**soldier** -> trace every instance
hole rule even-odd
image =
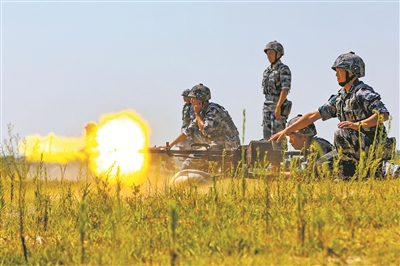
[[[314,123],[312,123],[307,126],[303,128],[293,132],[289,133],[289,141],[292,146],[297,150],[301,150],[305,153],[310,150],[310,147],[314,147],[317,152],[318,150],[317,159],[321,157],[327,153],[332,151],[333,147],[331,143],[323,138],[317,137],[317,131]],[[303,115],[298,115],[290,120],[287,125],[288,127],[293,124],[300,119]]]
[[[185,132],[184,131],[190,124],[194,119],[194,114],[193,105],[191,105],[190,100],[188,96],[190,92],[190,89],[187,89],[182,92],[181,96],[183,96],[184,106],[183,104],[182,115],[182,121],[181,132]],[[189,139],[187,139],[183,141],[177,144],[177,145],[180,149],[187,150],[191,148]]]
[[[333,148],[332,144],[328,141],[322,138],[315,136],[317,135],[317,131],[314,123],[312,123],[307,126],[303,128],[293,132],[289,133],[289,141],[293,148],[301,151],[301,156],[299,162],[302,166],[299,168],[304,168],[308,164],[309,160],[309,154],[314,152],[317,154],[313,157],[316,161],[316,165],[320,165],[324,163],[332,163],[332,156],[325,156],[329,153],[332,152]],[[303,115],[298,115],[290,120],[287,125],[287,127],[293,124],[300,119]],[[286,161],[286,167],[288,170],[290,161]],[[288,178],[290,176],[290,172],[286,171],[285,174]]]
[[[191,123],[169,146],[172,147],[188,138],[189,138],[192,143],[197,143],[208,144],[212,150],[236,150],[240,145],[239,133],[231,117],[226,109],[217,103],[209,102],[211,95],[209,88],[200,83],[199,85],[194,86],[188,96],[191,100],[194,110],[195,118]],[[193,160],[188,159],[182,164],[182,169],[187,169],[192,167]]]
[[[332,68],[336,73],[338,84],[342,87],[336,95],[332,95],[327,102],[316,110],[306,114],[294,123],[270,138],[279,142],[284,136],[302,128],[322,118],[324,121],[333,117],[337,117],[340,121],[334,133],[334,145],[337,151],[341,150],[343,155],[339,162],[339,178],[344,179],[348,179],[355,174],[356,166],[360,159],[362,151],[367,155],[369,150],[374,151],[375,161],[388,160],[391,158],[392,150],[395,145],[395,138],[387,138],[386,128],[382,122],[388,120],[389,112],[382,101],[380,95],[373,90],[374,89],[358,79],[365,76],[365,65],[362,58],[352,52],[340,55],[335,61]],[[387,161],[381,165],[384,172],[387,165]]]
[[[263,74],[263,78],[262,82],[263,92],[265,95],[265,100],[263,108],[263,137],[266,141],[274,134],[284,129],[291,109],[291,101],[286,99],[291,87],[291,72],[288,66],[282,63],[280,59],[284,54],[284,50],[283,45],[276,41],[272,41],[267,44],[264,50],[271,65],[266,68]],[[275,140],[272,144],[275,149],[281,149],[282,147],[281,143],[276,143]]]

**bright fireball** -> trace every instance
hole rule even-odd
[[[145,150],[148,145],[148,128],[144,122],[132,111],[125,111],[120,113],[103,117],[97,128],[88,131],[86,148],[85,150],[89,157],[90,170],[99,176],[106,177],[111,181],[115,181],[119,178],[123,183],[132,184],[139,184],[143,182],[144,174],[147,169],[147,162],[148,158],[147,153],[139,152]]]

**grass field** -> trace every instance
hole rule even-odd
[[[298,173],[290,179],[279,176],[267,178],[246,179],[239,175],[234,175],[206,186],[170,187],[167,182],[174,173],[157,168],[149,172],[147,182],[137,187],[112,185],[101,179],[93,177],[82,168],[76,174],[76,181],[69,181],[62,177],[57,181],[47,179],[46,169],[38,165],[32,175],[28,175],[26,164],[23,160],[15,163],[16,170],[2,160],[0,186],[0,265],[21,264],[44,265],[48,264],[143,265],[278,265],[318,264],[339,265],[345,264],[368,265],[400,265],[400,179],[388,180],[369,179],[365,181],[333,182],[331,177],[313,181],[306,173]]]

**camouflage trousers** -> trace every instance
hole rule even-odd
[[[349,129],[337,128],[334,133],[334,145],[337,150],[342,149],[343,156],[342,159],[344,161],[351,161],[357,163],[360,159],[361,150],[362,151],[368,152],[369,146],[373,145],[373,139],[366,135],[361,132],[355,131],[357,130]]]
[[[371,148],[375,151],[371,159],[381,160],[379,166],[375,175],[388,175],[386,174],[398,175],[398,166],[389,163],[388,161],[391,156],[391,151],[388,151],[385,144],[380,148],[382,149],[379,154],[378,142],[374,138],[356,130],[350,129],[337,128],[334,133],[334,145],[337,150],[342,149],[342,155],[343,155],[339,164],[339,169],[343,176],[353,176],[355,173],[356,167],[360,160],[363,151],[366,160]],[[391,142],[391,139],[387,139],[385,135],[384,142]]]
[[[263,138],[264,140],[268,140],[272,135],[281,131],[286,127],[287,120],[284,116],[283,118],[279,120],[275,118],[274,112],[264,110],[263,113],[263,124],[262,122],[263,130]],[[272,145],[275,150],[282,149],[282,141],[278,143],[274,141],[273,141]]]

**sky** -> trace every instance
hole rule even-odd
[[[126,110],[134,110],[150,127],[150,144],[159,146],[174,140],[180,133],[183,90],[202,82],[211,89],[212,100],[227,108],[242,136],[244,130],[245,144],[262,138],[262,107],[264,99],[261,86],[263,72],[269,63],[263,50],[268,41],[277,40],[284,46],[285,52],[282,60],[292,71],[292,87],[288,97],[294,104],[289,118],[315,110],[340,89],[331,66],[339,55],[351,51],[362,57],[366,65],[366,75],[362,80],[378,92],[393,118],[388,135],[397,137],[400,148],[399,125],[399,1],[356,2],[336,1],[283,1],[279,2],[255,1],[238,2],[178,1],[1,1],[1,140],[8,139],[7,126],[11,123],[14,133],[22,137],[35,134],[45,136],[52,132],[58,136],[75,137],[82,136],[86,124],[91,121],[99,122],[99,116]],[[339,120],[333,118],[327,121],[316,121],[318,136],[333,142],[333,132]]]

